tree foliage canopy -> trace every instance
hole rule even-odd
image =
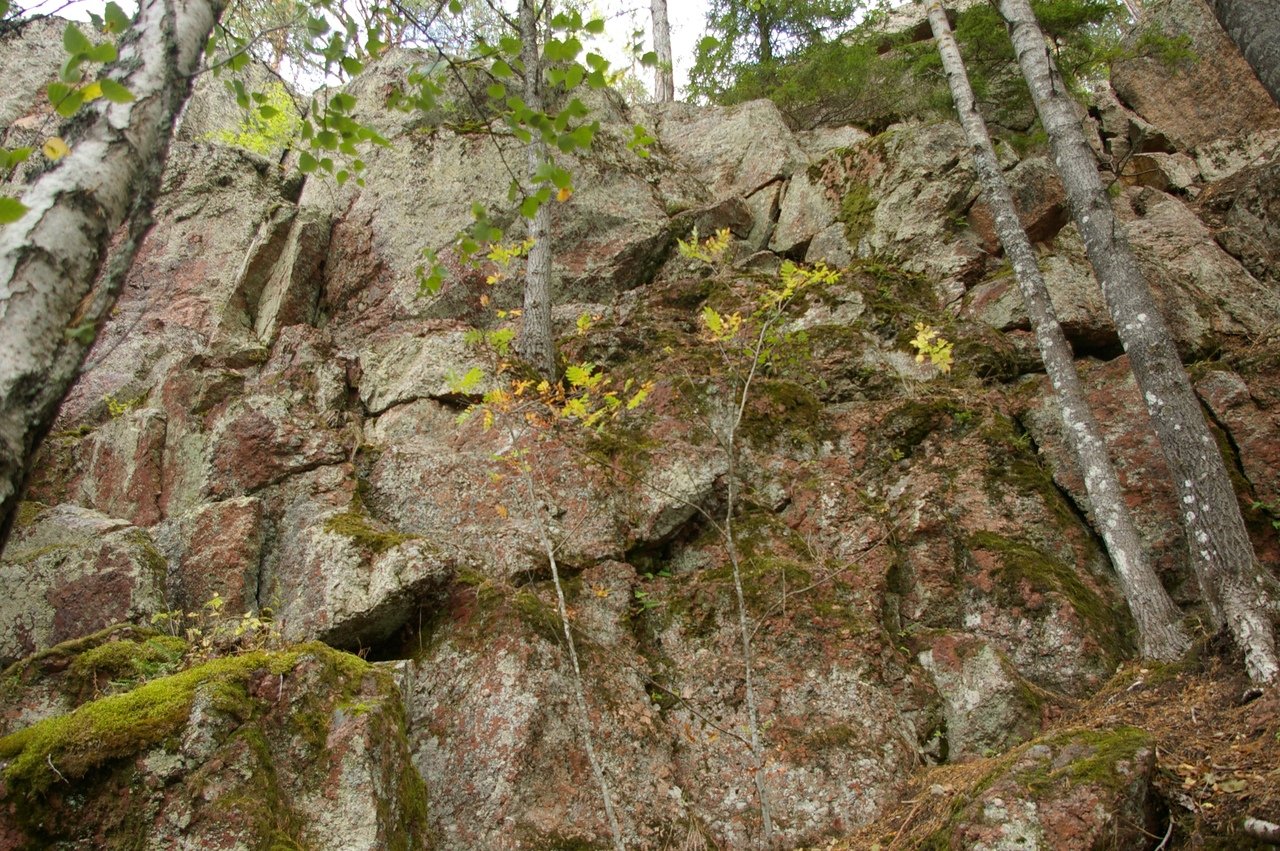
[[[717,0],[708,16],[708,32],[717,38],[700,44],[690,92],[725,105],[760,98],[773,99],[796,126],[855,123],[875,131],[904,118],[947,114],[951,100],[935,49],[916,32],[893,33],[886,30],[884,13],[872,11],[844,33],[864,4],[828,2],[789,4],[763,4],[740,0]],[[1033,119],[1029,96],[1014,66],[1014,56],[1002,20],[988,4],[976,4],[956,15],[955,35],[967,63],[978,100],[998,125],[1026,131]],[[1038,0],[1033,4],[1041,17],[1059,67],[1071,86],[1080,87],[1105,72],[1107,65],[1117,57],[1129,17],[1120,0]],[[773,26],[774,48],[769,55],[760,50],[761,23]]]

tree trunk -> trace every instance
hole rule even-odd
[[[1056,72],[1028,0],[999,0],[1000,12],[1007,22],[1018,60],[1050,142],[1075,221],[1085,241],[1087,253],[1145,401],[1176,487],[1192,564],[1211,620],[1218,626],[1225,621],[1244,655],[1250,677],[1259,682],[1275,682],[1280,669],[1269,612],[1274,583],[1256,559],[1221,455],[1167,329],[1120,224],[1115,217],[1091,151],[1085,139],[1075,107]]]
[[[651,0],[651,8],[655,49],[658,59],[658,66],[656,70],[655,93],[657,102],[670,102],[674,100],[674,84],[673,61],[668,12],[666,0]]]
[[[517,344],[518,352],[544,377],[552,381],[557,377],[556,358],[551,315],[551,247],[550,204],[542,203],[528,226],[528,237],[534,242],[527,257],[522,327]],[[520,0],[519,19],[522,43],[521,57],[524,68],[524,100],[529,109],[539,111],[543,110],[537,12],[534,0]],[[529,192],[538,191],[533,178],[548,153],[537,129],[531,128],[533,137],[527,145]]]
[[[75,380],[101,320],[110,312],[136,248],[147,230],[176,116],[189,95],[192,77],[202,60],[204,46],[222,6],[221,0],[142,0],[136,25],[123,37],[112,76],[134,93],[134,101],[120,104],[101,101],[86,108],[89,125],[60,164],[37,181],[22,198],[29,210],[19,221],[0,229],[0,549],[6,540],[37,447],[50,428],[62,399]],[[114,254],[108,274],[99,282],[113,235],[128,220],[129,238]]]
[[[1226,33],[1239,49],[1275,102],[1280,106],[1280,3],[1275,0],[1206,0]]]
[[[756,24],[758,33],[759,43],[757,59],[760,64],[766,64],[772,62],[773,58],[772,33],[773,22],[768,14],[765,3],[761,3],[756,14]]]
[[[1162,586],[1143,549],[1099,429],[1087,402],[1075,368],[1072,351],[1061,329],[1033,249],[1018,216],[1007,181],[999,166],[985,122],[980,114],[962,60],[940,0],[927,0],[928,15],[961,123],[973,153],[984,196],[994,216],[995,228],[1017,278],[1047,373],[1057,395],[1064,432],[1082,471],[1096,526],[1110,555],[1138,629],[1140,650],[1145,657],[1172,662],[1184,652],[1190,642],[1180,624],[1180,614]]]

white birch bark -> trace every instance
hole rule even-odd
[[[655,97],[658,102],[670,102],[674,100],[674,82],[673,61],[667,0],[651,0],[651,10],[655,50],[658,60],[658,65],[655,72]]]
[[[1208,613],[1215,626],[1226,624],[1244,655],[1249,676],[1257,682],[1274,682],[1280,672],[1272,623],[1269,617],[1275,580],[1266,573],[1254,554],[1224,462],[1164,322],[1126,238],[1122,224],[1116,220],[1094,158],[1084,136],[1074,104],[1061,83],[1028,0],[999,0],[999,10],[1007,22],[1018,60],[1033,97],[1086,250],[1137,381],[1173,478],[1191,559]]]
[[[550,205],[545,203],[540,206],[528,226],[528,237],[534,242],[526,259],[523,321],[516,349],[545,379],[554,380],[557,376],[556,356],[551,315],[551,238]],[[524,68],[524,100],[529,109],[540,112],[543,108],[537,13],[534,0],[520,0],[519,21],[522,42],[521,57]],[[534,176],[547,155],[546,147],[536,129],[527,147],[529,191],[536,191]]]
[[[956,43],[940,0],[926,0],[928,15],[959,118],[971,148],[984,197],[994,216],[995,228],[1018,281],[1046,370],[1055,390],[1065,434],[1082,470],[1097,529],[1104,541],[1138,629],[1140,653],[1146,657],[1168,662],[1179,658],[1190,643],[1180,624],[1180,615],[1151,566],[1135,528],[1099,428],[1088,405],[1075,368],[1072,350],[1060,327],[1033,248],[1020,222],[1007,181],[999,164],[985,123],[979,111]]]
[[[1274,0],[1207,0],[1208,4],[1225,32],[1238,48],[1276,104],[1280,106],[1280,4]]]
[[[71,153],[27,191],[22,200],[29,210],[20,220],[0,229],[0,548],[5,542],[35,451],[52,424],[60,402],[73,383],[102,318],[109,312],[139,242],[146,233],[176,117],[186,100],[207,39],[222,6],[221,0],[142,0],[136,23],[121,40],[118,61],[111,76],[132,91],[136,100],[123,104],[100,101],[87,107],[89,121],[82,135],[74,139]],[[130,235],[112,258],[112,271],[99,281],[114,233],[128,220]]]

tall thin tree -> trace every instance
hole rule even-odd
[[[1238,48],[1276,104],[1280,106],[1280,4],[1273,0],[1206,0],[1225,32]]]
[[[655,51],[658,61],[655,73],[655,90],[656,100],[660,102],[670,102],[674,100],[674,70],[667,0],[651,0],[651,10]]]
[[[1173,479],[1193,568],[1212,624],[1226,625],[1244,654],[1249,677],[1259,682],[1275,682],[1280,672],[1271,616],[1276,583],[1255,556],[1220,450],[1208,426],[1167,327],[1118,220],[1081,127],[1078,112],[1059,75],[1028,0],[999,0],[999,9],[1008,26],[1017,58],[1051,145],[1054,159],[1103,295],[1147,407]]]
[[[1096,421],[1088,405],[1074,363],[1072,350],[1062,331],[1033,248],[1019,219],[1008,184],[998,162],[989,133],[980,112],[941,0],[926,0],[927,12],[958,116],[972,150],[985,201],[993,213],[997,233],[1017,279],[1046,370],[1055,391],[1066,438],[1078,461],[1098,529],[1110,556],[1138,629],[1140,652],[1147,657],[1169,662],[1179,657],[1190,643],[1181,626],[1179,612],[1160,583],[1143,548]]]
[[[143,0],[131,30],[122,39],[112,78],[134,96],[126,102],[100,101],[92,105],[84,131],[73,140],[72,152],[28,190],[22,199],[28,210],[21,219],[0,229],[0,549],[7,537],[36,450],[50,428],[61,401],[74,382],[101,323],[113,306],[138,246],[148,230],[176,117],[187,99],[209,35],[223,7],[223,0]],[[108,247],[117,230],[127,222],[128,236],[113,253]],[[98,279],[110,254],[110,268],[99,283]]]
[[[523,310],[523,323],[516,349],[544,378],[553,379],[558,375],[551,314],[551,210],[548,204],[542,203],[528,223],[528,237],[533,243],[527,258]],[[535,0],[520,0],[518,22],[522,41],[521,60],[523,67],[525,105],[535,113],[543,111],[542,65],[539,46],[539,13]],[[527,145],[527,156],[529,191],[536,191],[536,175],[547,158],[547,148],[536,129]]]

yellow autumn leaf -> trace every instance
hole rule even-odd
[[[45,141],[42,147],[42,152],[46,158],[52,161],[59,160],[68,154],[70,150],[69,147],[62,138],[54,136]]]
[[[567,186],[559,190],[556,196],[557,202],[565,202],[572,196],[573,190]]]
[[[102,84],[96,81],[85,86],[80,90],[83,102],[87,103],[97,99],[103,96]]]

